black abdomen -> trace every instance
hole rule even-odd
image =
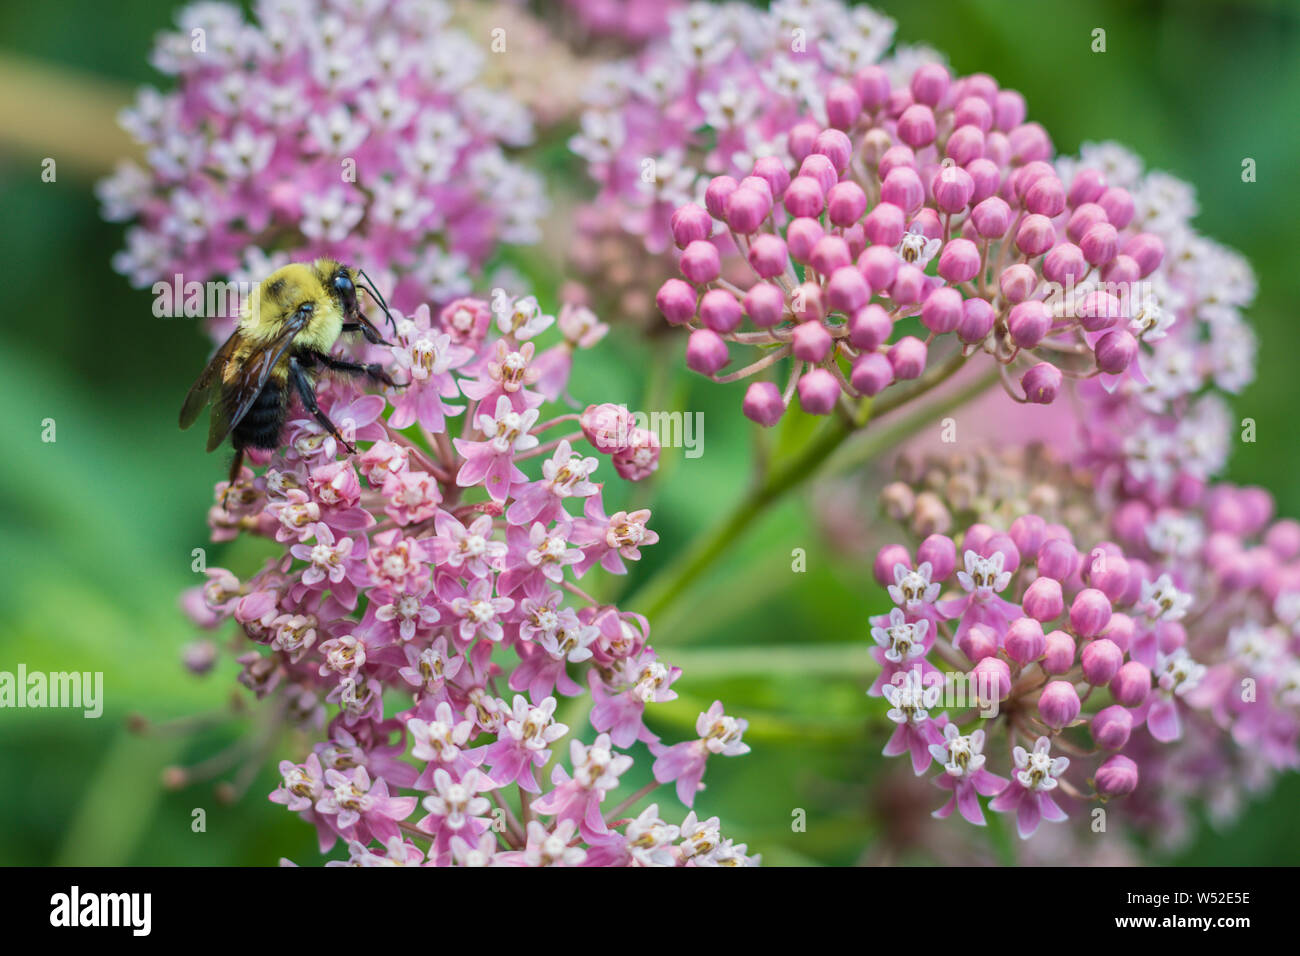
[[[286,416],[286,394],[282,386],[272,381],[266,384],[246,414],[232,430],[232,445],[238,449],[249,447],[268,449],[277,449]]]

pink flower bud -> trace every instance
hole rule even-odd
[[[1080,714],[1081,702],[1073,685],[1067,681],[1057,680],[1048,683],[1039,696],[1038,703],[1039,714],[1048,726],[1058,730],[1067,726]]]
[[[1146,701],[1151,685],[1151,674],[1147,667],[1136,661],[1130,661],[1122,665],[1108,687],[1116,702],[1126,707],[1137,707]]]
[[[892,248],[900,243],[905,231],[904,211],[899,207],[889,202],[881,202],[875,206],[863,221],[866,236],[873,244]],[[869,274],[868,279],[875,288],[882,288],[872,278]]]
[[[1127,370],[1137,356],[1139,346],[1134,336],[1125,329],[1114,329],[1104,334],[1096,343],[1095,350],[1097,365],[1102,372],[1110,374],[1119,374]]]
[[[1118,299],[1108,292],[1094,291],[1085,295],[1075,308],[1082,327],[1089,331],[1101,331],[1111,327],[1118,322],[1124,310]]]
[[[1004,298],[1013,303],[1021,303],[1028,299],[1037,287],[1039,279],[1037,274],[1031,266],[1021,263],[1008,266],[999,276],[999,288]]]
[[[797,162],[801,162],[806,156],[812,152],[816,139],[821,130],[816,124],[810,121],[803,121],[791,128],[787,141],[787,147],[792,158]]]
[[[922,207],[925,197],[925,189],[919,176],[914,169],[899,167],[890,171],[881,184],[881,195],[883,202],[896,206],[910,216]]]
[[[717,333],[709,329],[700,329],[693,332],[688,340],[686,356],[687,365],[693,370],[705,375],[713,375],[728,363],[729,357],[726,344]]]
[[[825,198],[823,190],[817,180],[809,176],[800,175],[792,180],[783,197],[784,206],[792,216],[814,218],[820,215],[824,207]]]
[[[953,165],[942,168],[932,183],[932,191],[936,204],[942,212],[953,214],[958,213],[964,210],[974,194],[975,184],[973,178],[960,166]]]
[[[897,123],[897,131],[899,139],[915,150],[928,145],[934,141],[937,129],[935,118],[930,106],[920,103],[916,103],[904,110]]]
[[[800,165],[799,176],[811,178],[816,181],[823,196],[835,185],[839,177],[835,164],[830,157],[820,152],[817,143],[820,143],[823,134],[819,134],[818,141],[814,145],[814,152],[805,157]],[[843,133],[832,131],[836,135],[843,137]]]
[[[874,245],[867,248],[859,258],[858,264],[871,288],[876,289],[886,289],[891,286],[899,268],[899,260],[893,249],[883,245]]]
[[[1013,573],[1019,569],[1021,558],[1019,551],[1011,537],[1007,534],[995,533],[985,539],[978,549],[982,556],[991,557],[996,553],[1003,554],[1003,567],[1005,571]]]
[[[1070,609],[1070,625],[1079,637],[1090,638],[1095,637],[1101,633],[1108,623],[1112,614],[1112,606],[1105,594],[1095,588],[1086,588],[1076,595]]]
[[[826,96],[826,110],[829,124],[837,130],[847,130],[851,128],[862,111],[862,99],[852,86],[841,83],[831,87]]]
[[[1163,260],[1165,251],[1163,242],[1155,235],[1148,233],[1141,233],[1131,238],[1125,243],[1123,253],[1137,261],[1140,272],[1140,277],[1144,278],[1156,270]]]
[[[866,212],[867,198],[861,187],[857,183],[847,180],[833,186],[827,195],[827,212],[829,221],[836,226],[847,227],[856,224]]]
[[[952,283],[961,283],[973,280],[980,270],[981,258],[978,248],[973,241],[963,238],[949,240],[941,252],[937,271],[941,277]]]
[[[965,168],[975,184],[975,190],[971,198],[971,204],[977,205],[995,196],[1001,185],[1001,172],[998,166],[989,158],[977,158],[966,164]],[[1008,228],[1010,223],[1009,215],[1006,222]],[[1002,234],[1007,230],[1004,226]],[[986,234],[981,231],[981,235]]]
[[[855,311],[849,323],[849,342],[854,348],[867,352],[873,351],[889,337],[892,331],[892,321],[884,308],[878,304],[873,303]]]
[[[962,316],[957,328],[957,332],[962,341],[970,344],[982,342],[992,330],[997,316],[987,299],[972,297],[963,301]]]
[[[853,146],[847,134],[840,128],[832,128],[821,131],[814,142],[813,153],[824,156],[829,160],[837,177],[847,169],[853,152]],[[860,105],[854,112],[848,125],[852,125],[860,110]],[[828,191],[834,183],[833,179],[829,183],[823,182],[824,188]],[[854,103],[859,102],[851,88],[847,88],[850,95],[855,97]],[[831,125],[838,127],[838,123]]]
[[[753,171],[753,175],[767,181],[769,192],[774,201],[779,200],[783,195],[790,182],[791,177],[782,160],[774,156],[765,156],[756,161]]]
[[[995,127],[1000,130],[1009,131],[1020,125],[1023,121],[1026,114],[1026,106],[1023,96],[1014,90],[1004,90],[997,93],[994,107]]]
[[[891,544],[883,547],[879,550],[873,564],[873,573],[875,578],[880,585],[886,587],[895,584],[894,567],[899,564],[910,570],[914,568],[910,554],[904,546],[897,544]]]
[[[772,382],[754,382],[749,387],[743,400],[742,411],[749,419],[765,427],[770,427],[778,422],[784,413],[785,408],[779,388]]]
[[[713,218],[721,221],[725,220],[725,214],[727,203],[731,196],[738,188],[738,182],[731,176],[719,176],[713,178],[706,189],[705,196],[706,209]]]
[[[1021,617],[1011,623],[1007,629],[1003,642],[1003,646],[1008,657],[1017,663],[1023,665],[1041,658],[1046,650],[1046,638],[1040,622],[1030,617]]]
[[[742,186],[733,192],[727,201],[726,212],[726,220],[731,229],[742,235],[754,233],[759,229],[772,207],[771,198],[765,193],[753,188]]]
[[[694,288],[680,279],[672,278],[663,283],[656,295],[656,305],[669,323],[676,325],[685,324],[693,318],[696,312],[696,293]]]
[[[1009,131],[1007,137],[1012,161],[1024,164],[1036,161],[1045,161],[1052,156],[1053,148],[1050,138],[1043,127],[1037,123],[1023,123]]]
[[[1071,543],[1059,538],[1051,538],[1043,543],[1038,553],[1038,570],[1040,575],[1063,581],[1069,578],[1078,566],[1078,553]]]
[[[1083,236],[1094,226],[1100,224],[1108,224],[1105,211],[1101,206],[1094,203],[1085,203],[1074,210],[1067,222],[1066,232],[1069,239],[1076,243],[1081,242]]]
[[[700,300],[699,315],[704,325],[716,332],[723,333],[732,331],[740,325],[743,315],[741,304],[731,292],[721,289],[714,289],[706,292]]]
[[[1052,323],[1052,316],[1045,304],[1038,300],[1029,300],[1012,307],[1008,320],[1008,329],[1014,343],[1020,348],[1033,348],[1045,337]]]
[[[1114,754],[1099,766],[1094,779],[1097,793],[1105,797],[1125,796],[1136,790],[1139,780],[1139,766],[1131,759],[1121,754]]]
[[[1093,640],[1085,646],[1081,656],[1082,671],[1085,681],[1095,686],[1106,685],[1115,677],[1123,663],[1124,653],[1117,645],[1108,639]]]
[[[1095,551],[1090,555],[1085,567],[1085,580],[1091,586],[1103,592],[1111,602],[1120,602],[1128,588],[1130,573],[1128,561],[1120,554],[1108,554]]]
[[[744,308],[752,323],[759,328],[769,328],[776,325],[782,320],[785,302],[784,294],[779,287],[768,283],[760,282],[751,287],[745,295]]]
[[[1116,612],[1112,616],[1110,621],[1101,636],[1117,646],[1122,653],[1128,651],[1136,631],[1136,625],[1132,618],[1125,614]]]
[[[916,266],[905,264],[900,264],[894,280],[889,289],[889,296],[899,305],[911,305],[921,302],[926,285],[926,275]]]
[[[937,334],[951,333],[956,328],[962,316],[963,296],[954,288],[939,288],[928,296],[922,306],[921,321],[924,326]]]
[[[712,232],[713,222],[707,211],[695,203],[687,203],[674,211],[670,221],[670,226],[677,248],[684,248],[693,241],[708,239]]]
[[[746,259],[757,275],[763,278],[771,278],[785,273],[788,259],[786,245],[778,235],[763,233],[752,238]]]
[[[1070,207],[1076,208],[1084,204],[1094,203],[1106,189],[1106,182],[1103,174],[1095,169],[1084,169],[1077,171],[1070,186],[1067,198]]]
[[[818,241],[826,234],[820,222],[813,218],[795,218],[786,229],[786,241],[790,255],[799,263],[807,264],[812,251]]]
[[[827,304],[831,310],[851,315],[864,306],[870,298],[871,292],[866,280],[859,269],[852,265],[843,265],[832,273],[826,287]]]
[[[1046,648],[1041,663],[1042,668],[1047,674],[1058,675],[1067,673],[1073,666],[1076,648],[1075,642],[1072,636],[1062,630],[1056,630],[1046,634]]]
[[[720,274],[720,257],[717,247],[707,240],[697,240],[690,243],[683,252],[679,264],[683,275],[693,283],[704,284],[715,280]]]
[[[1045,521],[1036,514],[1027,514],[1019,517],[1011,524],[1008,533],[1021,554],[1036,555],[1045,539]]]
[[[1066,207],[1066,193],[1061,181],[1054,175],[1046,175],[1037,179],[1026,191],[1024,198],[1025,208],[1031,213],[1052,218],[1062,213]]]
[[[1118,252],[1118,234],[1114,226],[1107,222],[1097,222],[1089,227],[1080,240],[1080,247],[1084,256],[1091,265],[1100,267],[1111,261]]]
[[[1042,362],[1033,366],[1022,375],[1020,381],[1028,402],[1035,404],[1051,404],[1059,393],[1063,378],[1061,371],[1050,363]]]
[[[853,84],[866,110],[875,111],[885,104],[890,94],[890,84],[887,73],[879,65],[870,65],[860,70],[854,75]]]
[[[894,381],[893,366],[885,356],[877,352],[869,352],[859,356],[855,361],[851,371],[850,382],[857,391],[866,396],[875,396]]]
[[[963,538],[963,550],[972,550],[983,556],[988,556],[985,550],[985,546],[995,535],[994,529],[989,525],[982,523],[971,524]]]
[[[914,73],[910,82],[910,90],[915,101],[931,107],[937,107],[949,88],[950,77],[946,68],[940,64],[930,63],[920,66]]]
[[[1116,750],[1123,747],[1128,742],[1133,724],[1132,714],[1127,708],[1116,704],[1102,709],[1092,719],[1090,726],[1091,734],[1098,747],[1107,750]]]
[[[797,388],[801,405],[804,411],[810,414],[827,414],[832,411],[841,392],[839,383],[827,369],[817,368],[805,374],[799,379]]]
[[[987,132],[992,128],[993,120],[992,107],[986,100],[978,96],[966,95],[956,106],[953,116],[954,125],[959,128],[969,125],[975,127],[982,133]]]
[[[815,270],[824,276],[829,275],[841,267],[848,266],[852,261],[846,242],[839,235],[826,235],[816,243],[811,252],[808,264]]]
[[[1030,257],[1038,256],[1048,251],[1056,241],[1056,234],[1051,220],[1044,216],[1030,214],[1021,221],[1015,237],[1016,246],[1022,253]]]
[[[908,380],[918,378],[924,372],[927,358],[927,348],[924,342],[914,336],[907,336],[894,343],[888,350],[888,360],[893,370],[895,379]]]
[[[814,363],[820,363],[827,357],[833,344],[833,340],[830,334],[820,322],[804,322],[795,328],[792,334],[792,352],[798,360]]]
[[[1140,270],[1138,264],[1130,257],[1121,253],[1113,258],[1103,269],[1102,274],[1103,281],[1123,285],[1130,285],[1139,280]]]
[[[956,565],[956,546],[952,539],[942,534],[931,534],[920,543],[917,553],[917,562],[929,562],[932,567],[931,579],[935,582],[942,582],[951,575]]]
[[[897,144],[886,150],[880,158],[877,171],[879,177],[882,181],[896,168],[916,169],[915,155],[912,149],[904,145]]]
[[[975,679],[975,685],[983,703],[991,703],[995,700],[1003,700],[1009,695],[1011,688],[1010,666],[1005,662],[993,656],[985,656],[976,663],[971,672]],[[986,695],[992,699],[985,699]]]
[[[1081,249],[1072,243],[1062,242],[1054,246],[1044,257],[1042,269],[1044,277],[1050,281],[1064,285],[1081,280],[1088,273],[1088,264]]]
[[[964,167],[968,164],[983,157],[985,146],[985,135],[975,124],[960,125],[949,137],[945,147],[945,154],[959,167]],[[971,177],[972,194],[973,196],[975,184],[974,177],[966,170],[967,176]]]
[[[1064,612],[1064,600],[1060,583],[1054,579],[1046,577],[1038,577],[1026,590],[1022,604],[1024,613],[1042,623],[1052,621]]]
[[[977,623],[971,625],[957,640],[956,647],[973,662],[978,662],[986,658],[993,658],[998,650],[997,633],[987,625]]]
[[[1131,222],[1135,213],[1135,205],[1131,195],[1124,189],[1112,187],[1104,191],[1096,201],[1106,213],[1107,219],[1117,230],[1122,230]]]

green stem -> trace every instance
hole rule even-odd
[[[842,416],[836,416],[825,425],[799,455],[775,469],[753,487],[720,522],[691,544],[683,558],[662,570],[620,603],[624,608],[638,610],[653,622],[707,569],[738,540],[762,512],[790,491],[812,477],[857,429]],[[885,451],[939,414],[960,404],[987,388],[996,377],[987,376],[948,399],[909,416],[896,426],[867,435],[862,443],[853,449],[853,459],[861,461]],[[914,385],[872,403],[868,422],[884,415],[946,381],[964,365],[967,358],[959,353],[917,380]]]

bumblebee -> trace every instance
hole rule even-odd
[[[364,273],[327,258],[286,265],[265,278],[245,303],[237,328],[217,351],[188,393],[178,418],[182,430],[192,426],[205,406],[213,405],[206,451],[212,452],[229,436],[235,453],[226,494],[239,476],[247,448],[272,450],[279,447],[292,396],[296,395],[307,411],[350,452],[356,451],[319,407],[314,389],[315,375],[322,370],[366,378],[385,385],[398,387],[380,364],[361,364],[330,355],[331,349],[343,333],[359,332],[372,344],[390,345],[359,308],[358,289],[370,295],[394,324],[386,304]]]

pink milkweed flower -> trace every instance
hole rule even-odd
[[[525,636],[525,624],[520,624],[520,635],[524,642],[531,641],[531,646],[523,643],[517,648],[522,659],[510,677],[509,686],[514,691],[527,690],[534,699],[540,699],[556,691],[566,696],[577,696],[583,689],[567,675],[566,663],[580,663],[593,657],[591,646],[599,637],[599,629],[582,623],[572,609],[566,607],[557,613],[549,607],[537,608],[537,603],[526,598],[521,605],[526,621],[535,614],[529,635]]]
[[[417,805],[416,797],[390,797],[387,782],[382,778],[372,781],[364,767],[357,767],[347,773],[332,769],[325,771],[324,777],[325,789],[316,804],[317,813],[333,818],[333,825],[340,836],[351,839],[377,840],[382,843],[401,835],[396,823],[409,817]]]
[[[458,438],[454,440],[455,448],[466,459],[456,477],[457,485],[468,487],[483,483],[492,499],[499,503],[504,502],[510,493],[512,485],[527,481],[527,477],[513,462],[514,453],[532,449],[538,445],[538,438],[528,432],[538,419],[537,409],[516,412],[509,399],[503,396],[498,399],[493,416],[479,414],[476,424],[485,437],[483,441],[471,441]]]
[[[893,568],[894,583],[887,587],[887,592],[894,603],[910,614],[917,614],[926,606],[934,603],[941,590],[941,583],[931,581],[933,570],[930,561],[924,561],[913,571],[899,561]]]
[[[639,815],[628,822],[625,831],[627,851],[634,866],[656,867],[673,866],[676,862],[673,852],[673,845],[681,833],[681,828],[667,823],[659,817],[659,805],[654,803],[644,809]]]
[[[433,434],[445,430],[446,416],[461,413],[463,406],[449,404],[443,400],[457,398],[461,392],[451,371],[464,365],[474,357],[474,350],[452,343],[452,334],[432,328],[428,304],[422,304],[408,320],[397,316],[397,340],[392,350],[393,359],[398,368],[406,373],[407,383],[404,388],[396,390],[389,422],[390,428],[403,429],[417,422]]]
[[[441,618],[440,612],[434,604],[430,587],[427,582],[420,587],[399,590],[379,587],[370,592],[370,603],[367,609],[367,620],[357,632],[363,633],[375,647],[396,642],[407,643],[428,632]]]
[[[428,583],[430,574],[429,557],[418,539],[405,537],[399,529],[391,529],[375,535],[366,557],[367,568],[375,585],[393,590],[419,590]]]
[[[465,746],[474,728],[474,720],[466,717],[458,722],[448,701],[439,702],[430,720],[413,717],[407,720],[407,729],[413,742],[411,756],[417,760],[427,761],[425,768],[413,785],[414,789],[426,790],[435,785],[434,772],[440,769],[450,772],[454,779],[461,779],[482,760],[481,753],[475,760],[467,751]]]
[[[337,540],[327,524],[319,523],[314,526],[314,544],[296,544],[289,550],[295,558],[309,562],[300,577],[301,585],[293,590],[295,601],[308,591],[329,589],[334,597],[350,610],[356,606],[358,588],[369,583],[369,577],[362,554],[365,547],[364,538],[343,537]]]
[[[540,789],[534,775],[533,766],[544,766],[550,757],[549,745],[568,734],[568,726],[554,721],[554,713],[557,703],[554,697],[548,697],[534,707],[522,695],[515,695],[509,717],[504,722],[497,741],[487,747],[484,759],[497,786],[502,787],[515,783],[528,792],[539,793]]]
[[[278,766],[283,782],[268,796],[271,801],[285,806],[317,829],[320,852],[327,852],[336,842],[337,836],[329,821],[315,810],[316,803],[323,798],[325,790],[324,770],[316,753],[310,753],[302,766],[283,759]]]
[[[896,676],[894,681],[883,688],[883,695],[890,705],[887,717],[897,725],[883,751],[884,756],[896,756],[906,752],[910,752],[914,773],[918,776],[925,772],[931,761],[930,746],[944,743],[941,731],[929,717],[928,708],[935,689],[926,686],[921,675],[915,670]]]
[[[927,238],[922,225],[918,222],[914,222],[900,240],[894,250],[900,261],[923,270],[940,250],[944,242],[939,238]]]
[[[451,336],[452,341],[459,345],[465,345],[476,351],[487,333],[491,320],[491,309],[486,301],[476,298],[459,298],[444,306],[439,315],[440,327]]]
[[[994,774],[985,769],[986,759],[983,753],[985,734],[983,729],[977,729],[968,735],[962,735],[954,722],[944,725],[944,742],[930,746],[930,751],[935,761],[941,764],[944,772],[934,780],[936,786],[953,791],[953,796],[931,815],[937,818],[947,818],[955,807],[967,821],[976,825],[985,825],[983,811],[976,795],[993,796],[1002,791],[1008,783],[1007,779]]]
[[[529,296],[511,300],[505,298],[493,303],[493,310],[499,331],[504,335],[511,336],[522,342],[541,334],[555,322],[554,316],[545,314],[535,296]]]
[[[657,534],[646,526],[651,516],[650,509],[640,509],[631,513],[620,511],[611,516],[605,516],[600,494],[588,498],[584,510],[585,518],[574,520],[573,544],[582,549],[583,559],[574,566],[575,576],[581,577],[598,562],[609,573],[624,575],[627,571],[622,559],[640,560],[640,546],[655,544],[659,539]]]
[[[442,500],[442,494],[434,477],[430,473],[405,470],[387,477],[380,490],[387,500],[383,511],[401,527],[422,522],[434,517]]]
[[[416,770],[400,758],[405,754],[404,742],[400,740],[390,744],[383,743],[389,731],[397,729],[396,721],[363,729],[364,743],[344,728],[336,724],[331,728],[330,740],[316,744],[314,749],[324,768],[345,771],[358,766],[365,767],[373,778],[383,777],[392,786],[410,787],[416,778]]]
[[[447,638],[440,635],[427,647],[419,650],[409,643],[404,649],[408,666],[399,669],[398,673],[407,683],[418,689],[422,701],[439,702],[447,698],[446,683],[456,678],[465,662],[464,656],[448,653]]]
[[[526,832],[526,845],[523,851],[497,854],[496,860],[511,865],[533,867],[556,867],[582,866],[587,856],[587,851],[581,847],[573,845],[577,837],[577,825],[571,820],[559,821],[551,832],[539,821],[534,820],[529,822]]]
[[[480,515],[467,527],[448,512],[440,512],[435,519],[436,536],[430,540],[434,559],[439,566],[459,570],[473,577],[481,578],[505,567],[504,560],[508,552],[508,544],[493,539],[493,519],[489,514]]]
[[[910,671],[918,666],[923,670],[922,678],[935,669],[925,658],[934,642],[935,634],[931,620],[923,619],[908,622],[902,609],[896,607],[891,610],[887,618],[871,618],[871,636],[878,646],[872,649],[873,656],[882,668],[868,693],[873,696],[881,696],[885,686],[894,682],[897,673]]]
[[[658,468],[661,450],[659,438],[653,431],[638,428],[633,431],[627,447],[614,453],[611,458],[611,462],[619,476],[629,481],[641,481],[648,477]]]
[[[664,784],[676,780],[676,789],[679,799],[688,807],[693,805],[695,794],[703,787],[701,781],[708,757],[713,754],[732,756],[747,754],[750,748],[740,740],[749,723],[743,719],[725,716],[721,701],[715,701],[707,711],[701,713],[697,719],[696,729],[701,739],[679,743],[668,748],[655,761],[653,768],[655,779]]]
[[[452,857],[456,864],[467,867],[485,867],[494,865],[499,845],[498,839],[495,833],[489,830],[478,838],[477,842],[471,843],[458,834],[451,837],[449,844]]]
[[[548,523],[564,516],[563,501],[571,497],[590,497],[598,492],[599,486],[588,480],[598,465],[598,460],[590,456],[585,457],[575,454],[569,441],[562,439],[551,458],[542,463],[542,480],[530,483],[517,493],[515,500],[505,514],[510,524],[521,525],[533,521]]]
[[[382,396],[371,394],[356,395],[346,400],[329,401],[323,393],[318,396],[321,400],[321,407],[335,424],[344,440],[354,445],[357,441],[376,440],[385,437],[386,433],[378,419],[388,404]],[[340,448],[338,440],[313,417],[291,420],[288,427],[288,451],[308,463],[333,461],[337,456]]]
[[[491,835],[491,819],[485,815],[490,811],[491,802],[480,794],[494,788],[493,782],[480,772],[471,769],[462,779],[456,780],[444,768],[434,770],[432,782],[434,792],[423,799],[422,805],[429,813],[415,825],[421,830],[434,835],[434,843],[429,855],[443,862],[451,855],[451,839],[455,835],[466,841],[476,841],[485,834]]]
[[[306,491],[296,488],[287,489],[284,497],[267,503],[266,511],[279,522],[275,535],[277,541],[282,542],[293,540],[299,542],[309,541],[315,535],[315,525],[321,522],[322,506],[310,497]]]
[[[584,839],[592,841],[609,832],[602,815],[601,804],[607,792],[615,788],[621,775],[632,766],[633,757],[613,751],[609,734],[600,734],[590,747],[575,739],[570,744],[570,757],[574,769],[572,778],[558,765],[552,775],[553,789],[534,802],[534,810],[538,813],[555,816],[558,821],[575,821]]]
[[[1004,569],[1005,557],[1003,551],[995,551],[990,557],[982,557],[968,548],[964,555],[964,569],[957,572],[958,582],[967,593],[965,596],[942,602],[937,606],[940,612],[949,619],[961,618],[953,641],[960,642],[971,625],[979,623],[991,626],[999,636],[1005,633],[1009,621],[1020,616],[1019,608],[997,595],[1009,585],[1012,574]]]
[[[1028,839],[1036,830],[1041,820],[1060,822],[1068,818],[1052,797],[1052,793],[1059,785],[1058,780],[1071,763],[1065,756],[1053,758],[1049,754],[1051,743],[1047,737],[1038,737],[1032,752],[1028,752],[1022,747],[1016,746],[1013,751],[1013,758],[1016,769],[1008,786],[991,801],[990,809],[999,812],[1015,811],[1017,815],[1017,829],[1021,839]]]
[[[544,400],[543,396],[527,389],[536,383],[541,374],[532,365],[536,346],[531,342],[526,342],[516,350],[511,348],[505,339],[500,339],[496,345],[496,361],[489,361],[484,364],[479,380],[462,381],[460,387],[466,397],[479,402],[486,407],[494,409],[499,398],[504,397],[508,399],[515,410],[520,412],[540,406]]]
[[[493,597],[493,580],[489,578],[474,579],[467,588],[445,577],[439,583],[444,599],[453,615],[460,619],[457,635],[461,643],[467,644],[479,635],[492,642],[500,642],[505,636],[500,617],[512,610],[516,603],[513,599],[504,597]]]
[[[654,650],[648,647],[640,655],[623,661],[610,684],[603,681],[596,667],[589,671],[588,678],[594,701],[591,713],[591,725],[599,732],[609,732],[615,745],[621,748],[628,748],[638,739],[653,745],[659,740],[643,724],[645,706],[651,702],[658,703],[676,699],[677,695],[670,686],[681,674],[680,668],[669,666],[657,660]]]
[[[349,861],[326,861],[325,867],[342,867],[349,866],[366,868],[375,867],[418,866],[423,865],[424,853],[418,847],[399,836],[386,841],[384,854],[375,853],[366,845],[354,840],[349,843]]]
[[[508,528],[510,555],[508,559],[509,568],[500,576],[497,589],[503,594],[510,594],[522,587],[528,597],[539,598],[545,594],[550,586],[563,582],[563,569],[582,560],[583,552],[570,547],[571,526],[565,521],[548,530],[542,523],[534,523],[526,533],[519,525]]]
[[[1196,662],[1182,646],[1169,653],[1157,655],[1155,672],[1159,691],[1151,700],[1146,718],[1148,730],[1156,740],[1166,743],[1178,740],[1182,733],[1178,710],[1178,699],[1184,697],[1197,688],[1207,671],[1206,667]]]

